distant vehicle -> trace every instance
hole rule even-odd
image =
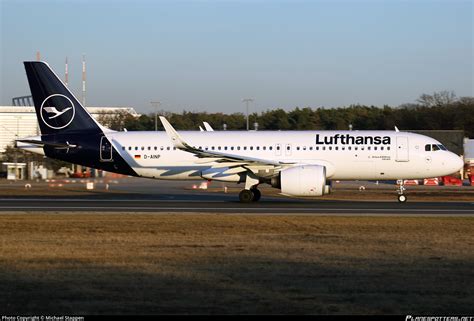
[[[73,173],[69,176],[72,178],[89,178],[91,177],[90,173]]]
[[[157,179],[178,180],[211,180],[244,183],[246,187],[238,194],[241,202],[259,201],[261,194],[257,186],[265,183],[280,189],[282,193],[291,196],[322,196],[330,192],[330,180],[399,180],[398,201],[403,202],[407,201],[403,180],[444,176],[459,171],[463,165],[461,158],[450,152],[439,142],[429,137],[412,133],[396,131],[212,131],[211,126],[206,126],[206,131],[177,132],[165,118],[160,117],[166,132],[118,132],[103,127],[91,116],[45,62],[24,62],[25,67],[42,135],[18,140],[17,147],[57,159],[89,167],[127,175]]]

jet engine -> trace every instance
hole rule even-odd
[[[275,187],[280,187],[283,194],[294,196],[321,196],[329,193],[329,187],[326,183],[326,169],[324,166],[316,165],[302,165],[298,166],[292,167],[283,170],[280,172],[279,181],[275,180],[271,183]]]

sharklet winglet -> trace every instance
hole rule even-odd
[[[165,117],[161,116],[159,116],[160,119],[167,134],[171,140],[174,146],[175,147],[179,149],[185,149],[190,146],[182,139],[182,138],[179,134],[174,128],[168,121]]]

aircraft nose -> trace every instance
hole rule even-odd
[[[457,155],[453,153],[451,155],[450,165],[454,172],[460,171],[461,169],[462,167],[463,169],[464,164],[463,160]]]

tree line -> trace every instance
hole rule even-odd
[[[325,108],[297,107],[289,111],[282,108],[269,109],[260,113],[249,114],[250,126],[252,129],[254,123],[258,123],[258,130],[346,130],[351,126],[353,130],[393,130],[396,125],[401,130],[464,130],[466,137],[474,138],[474,97],[465,97],[457,98],[453,92],[442,91],[431,95],[423,94],[416,102],[394,107],[386,105],[382,107],[359,105],[353,105],[335,108]],[[222,130],[225,126],[227,130],[244,130],[246,126],[246,116],[242,113],[235,113],[231,114],[183,111],[182,113],[160,112],[160,115],[166,116],[176,129],[185,130],[198,130],[203,121],[207,121],[217,130]],[[116,130],[138,131],[155,129],[155,114],[143,114],[137,118],[127,113],[118,114],[104,114],[99,117],[99,121],[110,128]],[[162,124],[158,119],[158,129],[162,130]]]

